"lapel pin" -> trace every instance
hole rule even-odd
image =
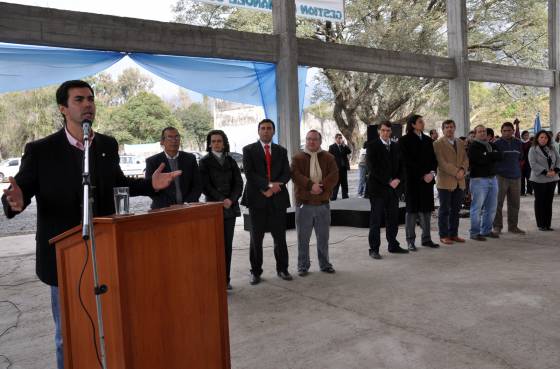
[[[103,157],[107,156],[106,155],[103,151],[102,156]]]

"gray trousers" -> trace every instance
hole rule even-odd
[[[328,247],[329,239],[329,231],[331,219],[329,204],[315,205],[304,205],[296,207],[295,219],[297,231],[298,247],[298,271],[308,271],[310,267],[309,245],[312,231],[314,228],[317,240],[317,248],[319,264],[321,270],[332,266],[329,261]]]
[[[509,229],[515,229],[518,225],[518,218],[520,206],[521,180],[520,178],[514,179],[510,179],[497,175],[498,187],[498,194],[496,214],[493,223],[493,228],[499,230],[503,229],[503,219],[502,210],[507,195],[507,220]]]
[[[412,213],[406,212],[405,219],[405,224],[406,236],[407,244],[414,244],[416,237],[415,229],[416,225],[416,221],[418,218],[420,226],[422,230],[421,241],[423,243],[431,241],[430,225],[431,217],[431,212],[421,213]]]

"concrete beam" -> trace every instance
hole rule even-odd
[[[556,0],[548,0],[548,18],[549,64],[549,68],[554,71],[554,84],[550,90],[549,106],[550,114],[550,126],[552,131],[556,133],[560,128],[559,120],[560,118],[560,94],[559,75],[558,71],[560,68],[560,1]]]
[[[278,113],[279,143],[288,150],[290,158],[300,149],[300,131],[298,75],[298,51],[296,33],[296,9],[294,0],[273,0],[273,33],[279,37],[279,57],[277,62],[276,75],[277,105]]]
[[[552,88],[555,84],[553,71],[513,66],[501,65],[483,62],[473,61],[469,61],[469,77],[471,81],[487,82],[491,82],[530,86]]]
[[[467,48],[467,31],[466,0],[447,0],[448,47],[449,56],[454,60],[457,71],[457,76],[449,81],[449,104],[450,118],[454,120],[456,124],[456,132],[458,136],[467,136],[470,129],[469,68],[469,64]]]
[[[357,46],[327,43],[316,40],[304,39],[298,39],[298,63],[302,65],[325,68],[363,72],[432,78],[449,79],[456,77],[456,68],[453,60],[448,58],[426,55],[361,47]]]
[[[170,23],[104,15],[13,4],[0,2],[0,42],[6,42],[39,45],[130,52],[139,52],[248,60],[275,62],[277,58],[278,42],[277,38],[271,35],[224,30],[220,30],[175,23]]]

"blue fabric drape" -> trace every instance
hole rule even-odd
[[[131,59],[144,68],[161,77],[185,88],[202,94],[226,100],[247,104],[264,106],[265,116],[277,122],[276,87],[276,65],[271,63],[190,57],[134,53],[130,55]],[[299,82],[300,116],[303,109],[307,68],[299,66],[298,71]]]
[[[142,67],[163,78],[185,88],[213,97],[236,102],[260,106],[264,108],[266,117],[278,121],[276,98],[276,65],[271,63],[178,56],[133,53],[128,56]],[[103,71],[124,57],[123,53],[115,52],[73,49],[0,43],[0,93],[41,87],[71,79],[79,79]],[[303,109],[307,68],[300,66],[298,70],[299,84],[299,103],[300,117]]]
[[[124,54],[116,52],[72,49],[0,43],[0,93],[36,88],[62,82],[66,80],[77,79],[95,74],[106,69],[123,58]]]

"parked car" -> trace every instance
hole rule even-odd
[[[0,183],[8,180],[8,177],[13,176],[18,173],[21,161],[21,160],[20,156],[16,158],[9,158],[1,162],[0,163]]]
[[[241,171],[243,171],[243,155],[239,153],[235,152],[230,152],[229,154],[236,162]]]
[[[146,165],[145,162],[145,158],[139,156],[131,155],[120,155],[120,165],[121,169],[126,176],[139,177],[143,177],[145,174],[145,169]]]

